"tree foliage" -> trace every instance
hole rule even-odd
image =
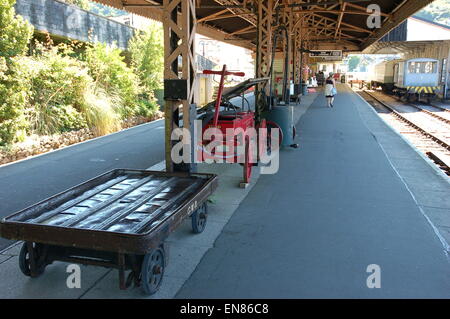
[[[21,17],[16,15],[14,8],[15,0],[0,0],[0,145],[4,145],[13,141],[17,138],[19,133],[25,129],[26,123],[24,112],[26,98],[27,94],[26,87],[21,83],[21,79],[11,75],[11,64],[15,56],[25,53],[29,42],[33,32],[33,27]]]
[[[135,115],[151,117],[158,108],[152,91],[161,86],[162,70],[162,31],[156,28],[150,29],[132,40],[134,52],[132,62],[127,64],[121,50],[99,43],[87,45],[65,44],[54,45],[49,36],[45,44],[37,42],[27,54],[33,29],[28,22],[15,15],[13,7],[15,0],[0,0],[0,146],[10,144],[19,141],[29,134],[53,134],[88,127],[92,129],[100,136],[118,130],[122,121]],[[87,9],[85,0],[67,0],[67,1]]]
[[[89,0],[61,0],[69,4],[75,5],[85,10],[90,10],[91,6],[91,4]]]
[[[124,61],[121,50],[101,43],[96,43],[87,48],[85,56],[90,75],[93,77],[97,85],[99,85],[110,95],[119,97],[122,101],[121,113],[123,118],[133,115],[138,106],[138,96],[140,92],[139,79],[133,71]]]
[[[33,27],[25,20],[22,17],[15,14],[14,5],[17,0],[0,0],[0,56],[8,58],[25,53],[33,32]]]
[[[156,22],[152,22],[147,29],[141,32],[137,32],[133,38],[129,41],[129,47],[132,57],[132,64],[142,83],[146,92],[151,92],[162,87],[164,59],[163,30],[161,24]]]
[[[13,59],[7,64],[5,57],[0,57],[0,146],[8,144],[15,141],[20,135],[25,136],[24,131],[27,126],[27,122],[25,118],[25,109],[28,92],[28,87],[22,83],[21,79],[9,70],[13,64],[14,66]]]

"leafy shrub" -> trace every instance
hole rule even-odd
[[[86,122],[80,112],[83,108],[85,91],[87,90],[92,80],[88,74],[86,67],[79,61],[66,55],[59,53],[57,46],[32,56],[24,56],[15,60],[15,76],[21,79],[23,84],[28,90],[26,115],[29,123],[29,132],[41,134],[51,134],[86,127]]]
[[[88,127],[94,128],[97,135],[104,135],[120,129],[121,120],[136,115],[150,118],[158,108],[153,90],[161,88],[163,62],[162,29],[156,24],[134,38],[130,43],[132,54],[132,63],[130,68],[125,62],[120,50],[100,43],[88,45],[86,51],[79,55],[85,45],[61,44],[55,47],[48,35],[46,45],[37,43],[31,55],[25,57],[33,30],[28,22],[15,15],[13,5],[16,0],[0,0],[0,146],[7,145],[19,140],[28,134],[51,134]],[[86,0],[66,0],[86,9],[90,3]]]
[[[141,89],[139,86],[139,79],[127,65],[124,61],[124,57],[121,54],[121,50],[100,43],[96,43],[86,49],[85,57],[89,70],[90,75],[92,76],[96,84],[105,90],[108,95],[121,97],[123,105],[118,109],[123,119],[134,115],[138,105],[138,95]]]
[[[145,98],[147,99],[143,99],[139,100],[139,104],[136,113],[135,111],[135,115],[142,116],[147,118],[151,118],[159,108],[154,98]]]
[[[164,54],[163,31],[161,23],[153,22],[149,26],[145,31],[135,33],[135,34],[129,43],[129,51],[131,52],[132,60],[132,65],[136,73],[139,77],[146,93],[152,93],[156,90],[162,88],[163,71],[164,61]]]
[[[61,105],[58,107],[54,108],[54,116],[58,121],[57,125],[58,129],[58,132],[63,132],[76,130],[87,127],[87,120],[85,117],[85,115],[76,110],[73,106],[69,105]]]
[[[13,7],[15,0],[0,0],[0,145],[5,145],[15,141],[15,140],[24,135],[23,132],[27,125],[24,114],[24,110],[27,94],[27,87],[21,83],[21,79],[17,77],[12,76],[10,71],[12,60],[16,55],[22,54],[27,50],[27,46],[32,35],[33,29],[29,23],[19,16],[15,16],[15,11]]]
[[[97,136],[108,134],[116,131],[120,129],[120,116],[113,107],[121,103],[115,98],[108,95],[103,89],[91,87],[84,96],[85,100],[83,112],[87,120],[89,126],[94,129]]]
[[[25,53],[28,47],[29,42],[33,33],[33,28],[28,21],[24,20],[21,16],[15,15],[14,5],[17,0],[0,0],[0,57],[4,57],[8,58]]]
[[[0,145],[5,145],[16,141],[20,135],[23,136],[22,132],[27,126],[27,122],[25,116],[25,109],[29,88],[26,83],[22,83],[21,78],[10,71],[11,65],[7,66],[6,61],[3,57],[0,57]]]
[[[104,135],[120,129],[120,118],[115,106],[120,110],[121,102],[119,97],[115,98],[107,95],[104,91],[96,87],[96,83],[89,74],[85,63],[70,56],[70,49],[63,47],[54,47],[46,48],[38,46],[35,54],[31,56],[24,56],[13,59],[10,78],[18,79],[17,83],[20,82],[23,94],[22,108],[26,121],[27,133],[50,134],[90,127],[95,129],[97,135]]]

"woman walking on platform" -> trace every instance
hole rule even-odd
[[[333,78],[333,73],[330,73],[328,78],[326,79],[325,86],[325,95],[327,99],[327,106],[329,107],[333,107],[334,97],[336,93],[336,88],[335,81]]]

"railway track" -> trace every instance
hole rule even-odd
[[[426,112],[418,113],[424,117],[430,117],[422,122],[417,117],[413,120],[403,113],[399,111],[396,107],[376,96],[372,93],[367,91],[360,91],[359,94],[376,109],[379,114],[383,117],[396,129],[403,135],[405,135],[416,147],[436,164],[443,171],[450,176],[450,134],[445,133],[448,131],[450,133],[450,123],[433,117]],[[432,130],[429,129],[430,123],[429,118],[433,118],[436,123],[438,120],[441,126]],[[443,129],[444,134],[441,133]]]
[[[439,109],[442,113],[442,110],[433,105],[428,105],[424,107],[422,104],[416,103],[408,103],[408,105],[413,107],[420,111],[425,113],[445,123],[450,124],[450,119],[450,113],[444,113],[449,115],[449,116],[442,116],[435,113],[426,109],[426,107],[430,107],[432,108]]]
[[[370,92],[371,95],[379,100],[383,103],[387,103],[392,108],[399,112],[407,119],[411,117],[416,112],[409,112],[408,107],[421,112],[425,115],[418,118],[412,120],[415,124],[418,120],[424,128],[431,133],[435,132],[436,134],[441,135],[446,140],[450,141],[450,113],[444,112],[441,109],[447,110],[445,108],[426,104],[419,102],[414,103],[402,102],[392,97],[392,96],[377,92]],[[440,114],[436,114],[437,110]]]
[[[440,110],[441,111],[445,112],[450,113],[450,109],[443,107],[433,103],[432,103],[429,105],[435,108]]]

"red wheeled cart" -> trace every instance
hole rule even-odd
[[[203,74],[213,74],[221,76],[217,98],[215,102],[214,112],[214,116],[203,128],[203,144],[201,148],[201,161],[211,162],[240,163],[243,167],[243,181],[240,185],[244,187],[250,183],[252,170],[257,161],[255,149],[257,144],[257,129],[267,127],[264,119],[257,128],[255,124],[255,113],[249,107],[247,111],[244,111],[244,104],[240,111],[220,112],[224,87],[225,77],[229,75],[242,76],[246,75],[242,72],[230,72],[226,70],[226,64],[221,71],[204,70]],[[219,142],[217,139],[209,139],[204,137],[209,137],[208,130],[211,132],[215,129],[220,131],[222,138]],[[215,147],[208,148],[212,140],[215,140]],[[262,135],[266,131],[262,130]]]

